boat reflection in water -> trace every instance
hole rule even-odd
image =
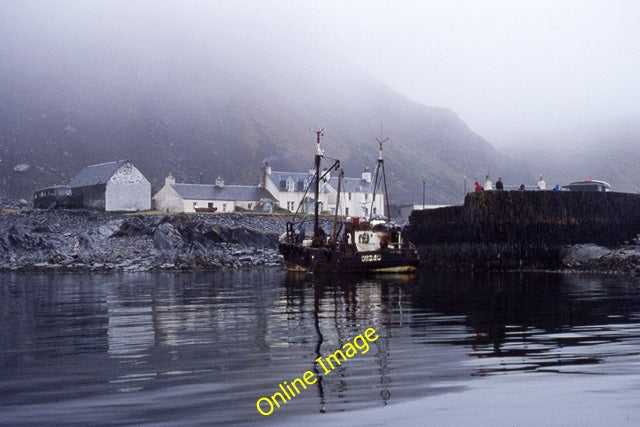
[[[336,371],[322,377],[317,389],[319,410],[339,411],[346,407],[370,406],[376,401],[386,403],[390,399],[397,401],[449,391],[455,391],[471,377],[523,372],[538,373],[607,374],[613,359],[632,371],[636,352],[631,344],[640,346],[640,289],[630,288],[616,278],[552,274],[472,274],[460,273],[424,274],[417,278],[401,275],[392,278],[385,275],[349,280],[349,276],[333,275],[311,275],[288,273],[287,278],[287,308],[304,316],[303,325],[313,324],[314,356],[309,358],[309,367],[317,357],[324,357],[368,327],[374,327],[381,338],[371,348],[373,355],[358,355],[348,360]],[[622,367],[613,367],[613,375]]]
[[[286,312],[302,316],[296,320],[308,329],[311,324],[313,328],[312,334],[303,333],[312,339],[313,357],[308,357],[309,367],[318,379],[317,384],[318,411],[339,410],[345,402],[359,406],[369,406],[376,400],[386,403],[392,395],[391,367],[389,360],[392,352],[390,344],[391,328],[403,323],[402,300],[414,290],[417,282],[416,275],[373,275],[366,278],[346,277],[335,274],[313,275],[290,272],[286,278]],[[317,358],[325,358],[369,328],[375,329],[378,339],[371,343],[369,349],[345,360],[327,374],[317,362]],[[396,360],[396,367],[412,362],[408,360]],[[363,391],[370,397],[362,401]],[[404,393],[408,391],[405,387],[400,387]]]

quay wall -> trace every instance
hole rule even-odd
[[[559,268],[568,246],[587,243],[612,247],[631,241],[640,233],[640,195],[626,193],[602,192],[510,191],[487,191],[467,194],[463,206],[454,206],[428,210],[414,210],[410,216],[406,232],[408,238],[419,247],[422,266],[439,269],[488,269]]]

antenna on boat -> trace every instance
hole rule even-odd
[[[316,134],[316,140],[317,148],[316,155],[318,155],[322,156],[323,154],[322,149],[321,151],[320,145],[321,137],[325,135],[323,133],[324,129],[325,128],[321,128],[317,130],[310,129],[310,131]]]
[[[389,137],[385,138],[387,139],[381,140],[377,138],[376,139],[379,144],[379,161],[383,161],[382,153],[383,149],[383,143],[389,140]]]
[[[382,154],[383,144],[385,142],[389,140],[389,137],[383,139],[383,125],[381,125],[381,130],[380,139],[376,138],[376,140],[379,144],[379,159],[377,160],[383,160]]]

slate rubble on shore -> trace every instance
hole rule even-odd
[[[283,266],[282,259],[277,250],[278,235],[285,229],[286,218],[274,215],[226,214],[129,215],[88,211],[50,211],[32,210],[20,212],[0,214],[0,270],[9,271],[59,270],[64,271],[137,271],[203,269],[233,269],[275,267]]]
[[[60,211],[25,210],[13,213],[0,213],[0,271],[113,271],[202,270],[264,268],[279,268],[283,266],[282,258],[277,249],[279,236],[289,218],[284,216],[231,213],[218,214],[145,214],[135,215],[76,210]],[[555,267],[543,268],[559,271],[577,271],[640,275],[640,240],[636,238],[618,245],[608,247],[587,243],[560,246],[554,258]],[[431,258],[441,259],[445,266],[460,267],[454,259],[464,244],[457,243],[455,250],[432,254]],[[521,265],[521,269],[530,270],[531,266]],[[472,255],[467,254],[466,260],[472,260]],[[515,264],[511,269],[519,270]]]
[[[569,271],[606,273],[611,274],[628,274],[640,276],[640,240],[636,238],[624,245],[608,248],[592,244],[583,244],[573,245],[567,248],[562,259],[563,266]]]

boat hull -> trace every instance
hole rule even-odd
[[[289,271],[340,273],[397,273],[410,274],[416,272],[419,260],[416,249],[412,247],[361,252],[345,251],[337,249],[302,247],[294,244],[280,243],[280,251],[284,258],[285,265]]]

